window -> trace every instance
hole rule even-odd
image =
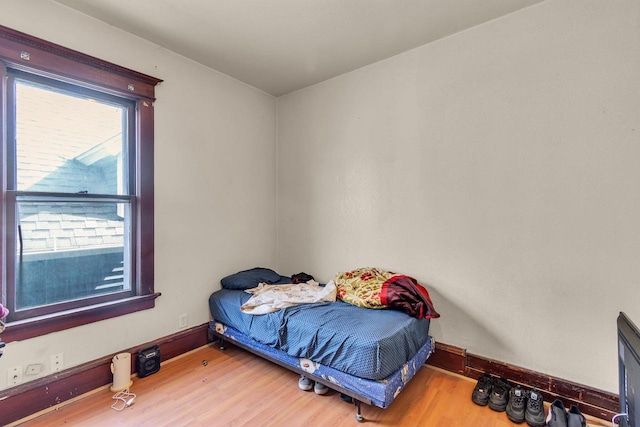
[[[5,341],[23,339],[139,310],[153,307],[155,298],[153,278],[153,115],[154,87],[160,80],[75,52],[0,26],[0,90],[2,126],[1,178],[3,195],[1,209],[3,220],[1,253],[3,303],[11,311],[3,337]]]

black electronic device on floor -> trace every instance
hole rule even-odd
[[[160,367],[160,359],[161,359],[159,346],[155,345],[143,348],[139,351],[136,366],[137,373],[138,377],[145,377],[159,371]]]

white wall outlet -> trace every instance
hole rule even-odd
[[[8,384],[9,386],[13,386],[22,383],[23,379],[23,371],[22,366],[17,366],[10,368],[8,371]]]
[[[178,323],[178,327],[179,329],[183,329],[187,327],[188,325],[188,317],[187,313],[186,313],[179,315]]]
[[[59,353],[61,354],[56,354],[51,356],[51,372],[58,372],[62,370],[64,366],[63,359],[63,353]]]

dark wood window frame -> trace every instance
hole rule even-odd
[[[2,282],[2,303],[7,304],[7,290],[6,239],[11,237],[12,230],[7,230],[7,215],[5,203],[7,195],[7,175],[6,160],[7,146],[7,86],[7,70],[15,70],[102,92],[131,100],[136,104],[136,144],[135,148],[136,176],[135,180],[136,208],[132,219],[135,223],[135,241],[136,245],[134,283],[135,292],[134,296],[7,323],[2,339],[7,342],[27,339],[49,333],[154,307],[156,298],[161,294],[154,291],[154,168],[153,155],[155,87],[161,80],[90,56],[8,28],[0,25],[0,139],[2,143],[2,152],[0,156],[0,184],[3,194],[0,204],[1,225],[0,232],[0,275]]]

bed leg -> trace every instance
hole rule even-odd
[[[220,338],[219,341],[219,349],[223,351],[225,350],[225,342],[223,338]]]
[[[354,401],[356,408],[356,413],[355,417],[357,422],[361,423],[364,422],[364,419],[361,413],[361,402],[357,400],[354,400]]]

